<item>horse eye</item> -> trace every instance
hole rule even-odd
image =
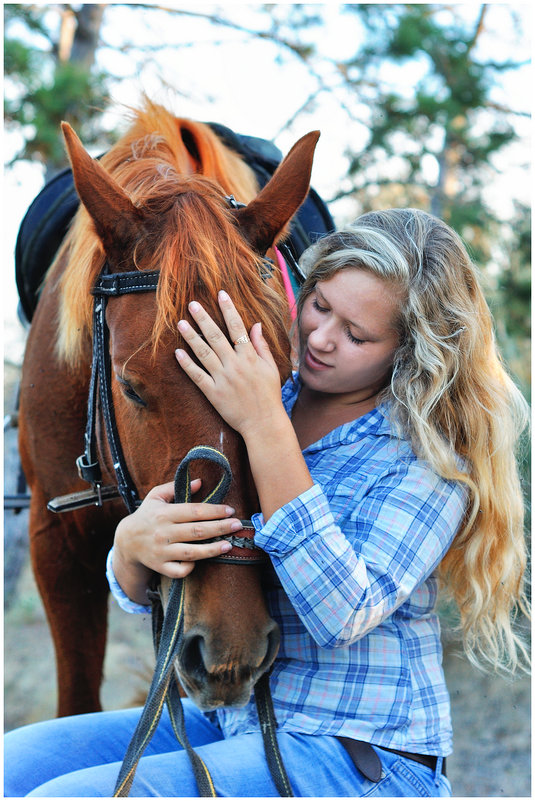
[[[139,405],[145,407],[148,405],[137,393],[130,384],[130,383],[118,375],[115,375],[118,381],[122,388],[124,395]]]

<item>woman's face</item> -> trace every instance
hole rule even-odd
[[[393,287],[365,270],[351,267],[339,271],[329,280],[319,282],[304,302],[299,329],[299,371],[302,381],[310,390],[332,394],[349,394],[348,401],[364,400],[377,394],[389,381],[394,355],[399,343],[399,338],[395,326],[400,300]]]

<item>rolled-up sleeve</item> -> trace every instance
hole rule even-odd
[[[268,553],[283,587],[303,623],[318,645],[327,648],[348,645],[364,636],[400,606],[433,571],[449,548],[463,518],[466,506],[466,491],[460,483],[442,480],[426,464],[415,459],[409,462],[400,461],[370,484],[362,483],[357,474],[347,476],[335,486],[323,488],[319,482],[279,510],[265,523],[260,515],[253,517],[256,529],[255,543]],[[337,493],[335,504],[328,496]]]
[[[106,566],[106,574],[111,593],[118,604],[125,612],[136,614],[151,614],[151,606],[139,604],[133,601],[124,593],[115,576],[113,569],[113,547],[108,554]]]

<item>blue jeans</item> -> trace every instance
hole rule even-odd
[[[108,797],[112,795],[122,759],[140,714],[139,709],[96,713],[42,722],[11,731],[5,737],[4,797],[38,796],[43,797]],[[342,745],[334,737],[282,732],[278,735],[280,750],[295,795],[301,797],[384,797],[451,796],[451,789],[448,780],[420,764],[377,748],[383,765],[383,776],[377,784],[367,780],[354,766]],[[224,739],[220,729],[205,718],[193,704],[186,700],[184,706],[188,736],[210,771],[218,797],[273,797],[277,793],[267,767],[261,735],[256,732]],[[196,797],[198,793],[187,755],[181,749],[174,736],[166,710],[160,723],[138,766],[130,795],[136,797]]]

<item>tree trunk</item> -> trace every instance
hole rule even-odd
[[[75,14],[77,25],[69,61],[70,60],[85,66],[88,71],[94,64],[96,51],[99,39],[102,20],[106,4],[83,4]]]
[[[83,70],[89,73],[95,62],[103,16],[107,4],[83,4],[75,11],[71,5],[65,4],[62,9],[61,16],[61,25],[57,49],[58,59],[57,69],[68,62],[76,64]],[[49,181],[64,165],[64,159],[59,162],[50,156],[46,162],[45,182]],[[66,98],[67,106],[70,98]]]

